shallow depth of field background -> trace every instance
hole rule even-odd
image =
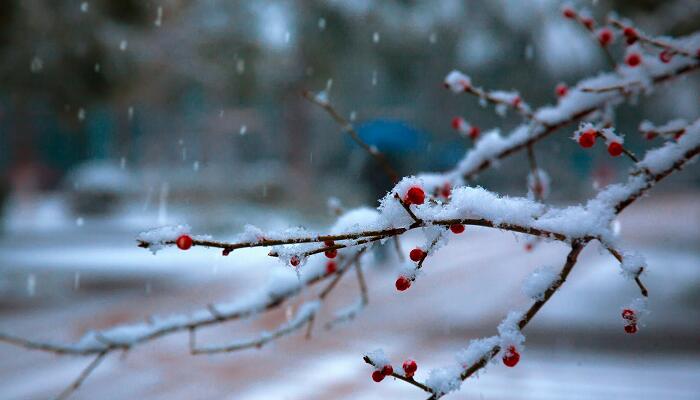
[[[391,186],[374,163],[322,111],[299,96],[304,89],[320,91],[332,80],[330,99],[344,115],[354,114],[361,136],[385,152],[402,174],[448,170],[472,144],[452,131],[449,121],[458,114],[485,129],[514,127],[520,120],[511,113],[503,119],[468,96],[455,96],[440,87],[446,72],[458,67],[487,89],[517,89],[533,107],[555,102],[553,87],[610,69],[596,43],[582,27],[560,17],[558,1],[345,1],[101,0],[97,1],[3,0],[0,9],[0,330],[36,339],[75,340],[85,332],[147,317],[195,310],[211,302],[231,300],[260,285],[271,270],[284,268],[263,249],[235,252],[225,259],[215,250],[164,251],[155,256],[134,245],[138,232],[166,224],[188,223],[196,232],[230,240],[247,222],[269,230],[301,225],[321,231],[333,221],[326,204],[334,196],[346,207],[372,206]],[[528,254],[512,234],[471,227],[425,263],[427,275],[405,294],[393,288],[395,253],[379,249],[365,266],[370,283],[370,306],[357,320],[328,332],[318,323],[311,341],[297,334],[260,349],[208,357],[188,355],[185,333],[138,346],[122,358],[112,354],[75,395],[74,399],[195,399],[424,398],[416,388],[388,380],[375,385],[360,354],[382,346],[397,366],[409,356],[418,360],[420,380],[430,368],[443,365],[472,338],[489,335],[508,310],[527,304],[519,283],[535,267],[561,264],[566,250],[561,244],[541,244]],[[651,291],[651,315],[636,336],[625,335],[618,310],[639,294],[608,255],[590,245],[567,283],[528,328],[525,353],[516,369],[495,364],[479,377],[467,381],[454,399],[694,399],[700,388],[700,173],[696,164],[664,182],[619,218],[623,243],[645,254],[650,265],[645,281]],[[624,178],[630,165],[626,159],[611,159],[600,144],[585,152],[569,139],[572,129],[563,129],[535,147],[539,164],[553,177],[551,201],[558,205],[577,203],[595,195],[595,188]],[[90,360],[32,352],[0,343],[0,399],[43,399],[59,393]],[[643,118],[659,124],[678,117],[691,121],[700,117],[700,77],[689,75],[657,89],[653,95],[618,108],[617,126],[635,153],[651,147],[635,130]],[[681,35],[700,29],[700,3],[692,0],[599,1],[584,1],[598,18],[615,9],[649,33]],[[526,195],[526,156],[520,153],[481,175],[477,183],[510,196]],[[216,342],[244,338],[281,323],[301,300],[268,315],[207,330],[201,338]],[[354,300],[358,287],[350,273],[328,304],[326,314]],[[409,235],[402,243],[406,251],[421,238]]]

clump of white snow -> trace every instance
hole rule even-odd
[[[460,93],[471,86],[471,81],[469,77],[461,72],[456,70],[452,70],[446,77],[444,83],[452,92],[456,93]]]
[[[153,254],[165,247],[165,242],[173,241],[176,240],[179,236],[190,233],[190,227],[187,225],[176,225],[174,226],[165,226],[154,229],[148,231],[142,232],[137,236],[137,240],[144,242],[149,244],[148,248]]]
[[[528,276],[523,284],[522,290],[525,295],[534,300],[543,300],[545,291],[560,278],[558,272],[555,268],[548,266],[537,268],[532,274]]]

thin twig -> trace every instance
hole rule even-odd
[[[99,353],[82,371],[78,377],[63,391],[54,399],[57,400],[63,400],[67,398],[78,389],[87,378],[99,365],[103,360],[108,353],[109,352],[106,350]]]
[[[410,208],[410,205],[405,202],[401,198],[398,193],[394,193],[394,197],[398,200],[401,205],[409,215],[414,221],[414,222],[418,224],[422,223],[422,222],[413,212]]]
[[[374,158],[381,166],[386,174],[393,183],[397,183],[399,179],[399,175],[386,158],[386,156],[375,147],[369,145],[361,139],[359,135],[354,128],[351,122],[344,117],[327,101],[322,101],[318,99],[316,95],[312,92],[306,90],[302,92],[302,96],[311,102],[321,107],[340,125],[343,131],[347,132],[354,141]]]

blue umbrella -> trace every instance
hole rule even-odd
[[[363,141],[378,148],[382,152],[388,154],[397,154],[421,150],[425,149],[428,143],[429,134],[414,128],[404,122],[397,120],[376,119],[362,123],[356,126],[358,134]],[[351,139],[346,139],[349,144]]]

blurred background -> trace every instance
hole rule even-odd
[[[166,224],[187,223],[196,231],[230,239],[248,222],[267,230],[299,225],[321,230],[334,220],[326,203],[372,207],[390,186],[371,159],[343,133],[321,109],[302,98],[302,91],[330,88],[330,100],[343,115],[354,116],[360,136],[383,151],[403,175],[451,169],[473,143],[452,131],[451,118],[460,115],[485,130],[498,127],[505,131],[521,122],[515,114],[501,118],[469,96],[454,96],[441,87],[445,73],[456,68],[468,73],[476,84],[490,89],[517,89],[533,107],[555,103],[554,87],[610,69],[596,41],[580,26],[561,17],[559,0],[409,1],[271,0],[267,1],[3,0],[0,4],[0,262],[0,329],[33,338],[74,340],[87,330],[145,318],[148,314],[192,311],[207,303],[234,298],[262,281],[270,270],[284,268],[257,250],[224,259],[217,252],[198,249],[184,255],[170,250],[155,256],[134,246],[137,232]],[[390,281],[393,258],[386,255],[370,266],[372,306],[358,320],[336,331],[318,330],[312,342],[293,336],[260,351],[201,358],[187,356],[185,337],[175,336],[136,349],[124,360],[112,357],[74,398],[423,398],[400,383],[373,384],[358,354],[382,345],[398,364],[408,351],[426,369],[443,364],[472,337],[490,335],[501,316],[518,303],[520,280],[536,266],[560,263],[564,249],[548,243],[527,254],[511,235],[477,229],[434,257],[441,269],[409,296],[397,297]],[[634,205],[620,220],[624,241],[649,257],[652,316],[647,330],[631,338],[623,334],[618,309],[635,296],[633,287],[617,275],[615,264],[602,253],[587,251],[577,274],[532,328],[522,368],[506,371],[501,367],[466,385],[454,398],[696,398],[700,386],[700,292],[700,172],[695,164],[654,189],[653,196]],[[586,200],[598,187],[625,177],[629,164],[602,151],[583,151],[569,139],[571,130],[562,130],[536,147],[539,165],[552,176],[552,202],[564,205]],[[47,398],[68,384],[87,360],[55,357],[0,345],[0,399]],[[700,117],[700,77],[692,74],[618,109],[615,122],[636,154],[652,146],[636,130],[644,118],[658,124],[680,117],[690,121]],[[700,29],[700,2],[694,0],[594,1],[581,1],[598,20],[614,9],[650,34],[685,35]],[[503,194],[526,195],[527,159],[521,153],[479,176],[478,183]],[[272,327],[283,313],[222,329],[219,340]],[[353,281],[338,292],[339,305],[356,295]]]

